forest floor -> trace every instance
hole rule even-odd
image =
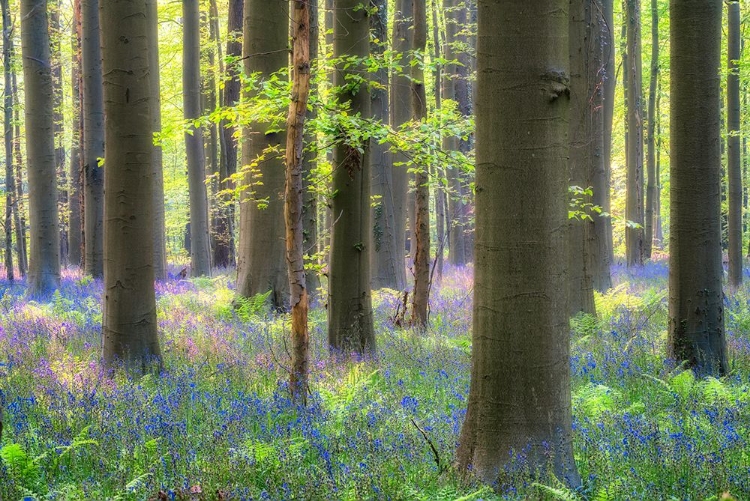
[[[102,284],[68,270],[61,289],[48,304],[24,300],[22,285],[0,284],[0,387],[5,395],[5,418],[0,453],[0,500],[35,499],[77,500],[88,499],[245,499],[352,500],[605,499],[720,499],[728,491],[737,499],[750,499],[750,290],[747,286],[725,301],[731,374],[724,378],[699,381],[664,358],[667,320],[667,264],[658,261],[634,272],[615,269],[615,289],[597,297],[598,318],[584,315],[573,320],[571,369],[576,459],[585,487],[576,493],[552,481],[540,486],[524,475],[497,495],[489,486],[461,484],[449,469],[465,411],[470,369],[471,270],[448,270],[441,286],[433,289],[430,330],[422,336],[392,326],[399,298],[396,291],[373,292],[379,359],[338,363],[326,354],[326,311],[320,306],[311,310],[312,366],[310,406],[304,410],[291,405],[287,387],[287,317],[269,314],[258,301],[235,302],[231,275],[167,282],[157,285],[158,310],[165,372],[132,380],[121,374],[106,378],[99,365]]]

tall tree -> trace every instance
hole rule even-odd
[[[415,172],[415,219],[414,223],[415,247],[412,251],[414,256],[414,274],[415,280],[412,309],[413,319],[414,324],[421,327],[427,326],[428,314],[430,270],[429,169],[429,165],[417,165]],[[411,84],[412,94],[411,101],[413,120],[418,123],[424,121],[427,116],[427,107],[423,63],[425,54],[427,33],[426,10],[426,0],[413,0],[413,6],[414,12],[412,49],[418,62],[411,67]]]
[[[595,174],[603,177],[602,154],[603,141],[602,118],[602,95],[600,82],[601,52],[602,48],[599,29],[599,4],[594,0],[585,0],[581,2],[571,2],[569,16],[570,70],[570,107],[569,140],[570,144],[569,179],[571,185],[584,188],[593,185]],[[595,314],[592,253],[599,249],[593,242],[594,235],[593,220],[583,216],[569,220],[569,257],[570,313],[575,314],[581,312]],[[581,202],[591,202],[583,192]],[[606,184],[599,182],[597,188],[603,188]]]
[[[152,152],[153,184],[154,274],[157,280],[167,279],[166,234],[163,172],[163,153],[160,144],[154,144]],[[158,17],[157,0],[146,0],[146,4],[148,20],[149,54],[149,60],[151,92],[151,103],[152,133],[161,133],[161,118],[160,75],[158,33]]]
[[[352,352],[374,355],[376,350],[371,300],[370,281],[369,248],[371,244],[370,201],[369,139],[362,140],[351,137],[346,130],[340,130],[340,139],[334,147],[333,178],[332,190],[337,194],[333,197],[332,206],[334,223],[332,229],[330,257],[328,343],[333,352],[343,353]],[[366,9],[362,9],[360,0],[334,0],[334,60],[346,55],[367,59],[369,55],[369,28]],[[339,103],[350,102],[350,115],[359,115],[365,119],[370,117],[370,96],[366,86],[362,85],[357,88],[347,86],[349,79],[362,77],[366,72],[364,60],[353,66],[341,60],[337,65],[334,80]]]
[[[59,232],[60,254],[61,263],[68,264],[68,223],[67,212],[68,198],[67,173],[65,169],[66,156],[63,117],[63,98],[64,100],[62,69],[63,65],[62,42],[63,37],[60,16],[60,0],[53,0],[49,5],[49,14],[51,49],[51,71],[53,86],[53,101],[54,111],[53,116],[55,131],[55,153],[56,171],[58,183],[58,203],[59,211],[58,218],[61,214],[64,216],[60,222]]]
[[[304,262],[303,211],[304,202],[303,171],[304,126],[307,113],[307,101],[309,92],[310,70],[310,6],[307,0],[295,0],[293,4],[292,21],[292,39],[293,43],[292,64],[292,90],[287,122],[285,212],[286,240],[286,258],[290,289],[292,327],[291,331],[292,343],[292,365],[290,377],[290,389],[294,400],[305,406],[308,388],[309,360],[308,303]]]
[[[743,257],[742,252],[742,207],[743,203],[741,154],[740,147],[740,87],[739,62],[741,55],[741,26],[740,5],[739,1],[729,1],[728,6],[728,61],[727,90],[727,121],[728,193],[729,197],[728,230],[729,246],[728,251],[729,263],[729,283],[732,288],[738,288],[742,282]]]
[[[656,205],[655,199],[656,181],[655,135],[656,113],[656,96],[659,71],[659,51],[658,0],[651,0],[651,60],[647,119],[647,165],[644,245],[644,256],[650,260],[654,238],[654,213]]]
[[[305,136],[304,141],[308,146],[309,151],[305,152],[303,159],[303,242],[305,253],[305,262],[308,263],[305,270],[307,291],[313,296],[320,287],[320,278],[317,264],[320,248],[318,236],[318,202],[319,190],[314,189],[315,177],[314,172],[317,167],[318,152],[317,143],[317,131],[309,127],[304,130]],[[312,74],[315,74],[320,67],[319,60],[319,31],[318,0],[308,0],[309,32],[309,56]],[[308,110],[307,121],[314,119],[316,115],[315,108],[311,106]]]
[[[29,253],[27,245],[26,219],[24,215],[23,206],[23,177],[22,172],[23,158],[21,144],[22,140],[21,131],[20,106],[14,106],[13,111],[14,124],[13,131],[13,147],[15,171],[17,194],[15,208],[16,210],[17,244],[19,271],[21,276],[27,276]],[[16,72],[12,72],[11,76],[12,84],[12,95],[18,95],[18,88]]]
[[[202,127],[193,123],[186,128],[185,137],[188,171],[188,180],[190,200],[190,238],[191,272],[193,276],[211,275],[211,267],[207,193],[205,182],[205,163]],[[183,98],[184,118],[188,121],[197,121],[201,114],[199,0],[184,0],[182,4],[183,8]]]
[[[643,134],[642,97],[642,77],[640,0],[626,0],[625,22],[627,34],[627,62],[624,66],[624,77],[627,81],[627,146],[626,217],[628,221],[625,232],[627,266],[638,266],[643,264],[644,253],[643,176]]]
[[[102,342],[104,360],[108,365],[121,360],[132,370],[143,371],[161,357],[158,339],[154,282],[152,162],[153,154],[149,52],[149,25],[151,21],[145,0],[116,1],[108,0],[101,3],[101,36],[104,84],[105,136],[106,140],[105,255]]]
[[[103,245],[104,221],[104,172],[99,160],[104,157],[104,115],[103,92],[102,60],[100,40],[99,0],[82,0],[82,25],[83,29],[82,46],[84,129],[84,208],[85,272],[94,277],[102,277],[104,265]]]
[[[568,34],[568,0],[489,0],[479,3],[478,26],[476,124],[476,250],[472,364],[468,410],[461,431],[456,458],[459,469],[484,481],[505,483],[505,467],[513,468],[513,452],[525,451],[524,469],[545,471],[552,465],[556,476],[574,487],[581,483],[573,458],[566,269],[564,257],[568,245],[563,228],[567,225]]]
[[[5,166],[6,205],[5,220],[5,264],[7,272],[7,278],[10,282],[14,282],[14,272],[12,246],[12,218],[16,195],[15,182],[15,175],[13,169],[13,152],[12,148],[13,132],[12,123],[13,101],[11,73],[12,69],[12,49],[11,45],[12,29],[10,18],[9,0],[0,0],[2,11],[3,50],[4,86],[4,129]]]
[[[284,258],[284,213],[283,196],[285,177],[284,160],[274,151],[285,144],[285,132],[278,130],[278,124],[272,124],[270,119],[251,123],[244,131],[242,153],[243,166],[257,165],[244,176],[244,186],[240,202],[240,215],[237,292],[243,296],[250,296],[272,290],[271,301],[275,308],[286,308],[289,296],[289,285]],[[263,80],[269,80],[272,74],[288,68],[289,2],[268,2],[264,0],[246,0],[244,8],[244,25],[243,54],[246,75],[257,74]],[[249,90],[247,98],[251,98],[261,91],[259,84],[257,90]],[[260,183],[256,176],[260,172]]]
[[[81,177],[83,117],[81,107],[81,32],[82,24],[81,0],[74,0],[74,11],[71,42],[72,61],[71,68],[72,106],[74,119],[71,134],[71,155],[69,169],[69,183],[68,214],[69,221],[68,242],[69,260],[72,265],[79,266],[83,265],[82,212],[82,190],[83,186]]]
[[[60,272],[59,218],[58,218],[53,109],[53,94],[50,59],[50,49],[46,0],[22,0],[21,5],[21,20],[23,65],[25,92],[26,148],[28,167],[30,238],[30,250],[28,292],[30,296],[46,296],[60,285]]]
[[[721,375],[728,371],[725,341],[722,290],[722,266],[720,230],[721,157],[720,148],[720,80],[722,1],[718,0],[670,0],[670,243],[668,355],[678,362],[685,361],[699,373]]]

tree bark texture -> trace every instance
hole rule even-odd
[[[25,92],[26,148],[28,166],[30,245],[28,292],[30,296],[48,296],[60,285],[60,260],[59,227],[54,135],[54,111],[50,56],[50,48],[46,0],[22,0],[21,5],[21,21],[22,49]]]
[[[51,48],[51,71],[53,86],[53,104],[54,108],[53,117],[55,132],[55,154],[56,172],[58,184],[58,216],[60,220],[59,232],[60,258],[62,264],[67,264],[69,251],[68,246],[68,221],[66,208],[68,204],[68,192],[67,173],[65,169],[66,152],[65,147],[63,108],[63,101],[64,97],[62,71],[62,35],[60,17],[60,0],[53,0],[49,5],[49,13]]]
[[[17,196],[15,184],[15,174],[13,168],[13,132],[12,123],[13,101],[11,72],[12,68],[12,28],[10,17],[9,0],[1,0],[3,39],[4,101],[4,130],[6,201],[5,226],[5,263],[8,282],[14,282],[14,271],[12,245],[12,219]]]
[[[289,285],[284,258],[284,209],[283,198],[285,174],[284,159],[270,149],[285,144],[285,132],[274,132],[269,122],[255,122],[245,129],[242,152],[244,166],[258,164],[244,178],[245,187],[241,196],[238,265],[238,294],[248,297],[271,290],[271,305],[278,309],[286,308],[289,303]],[[264,0],[246,0],[244,10],[245,17],[243,50],[246,74],[258,73],[263,81],[288,66],[289,2],[268,2]]]
[[[17,239],[18,243],[18,254],[19,272],[22,277],[26,277],[29,269],[28,261],[29,259],[29,252],[27,244],[26,219],[24,215],[23,204],[23,177],[22,173],[23,157],[21,150],[21,132],[20,106],[14,106],[13,111],[14,122],[13,143],[14,160],[17,194],[16,201],[18,219],[17,230],[19,234]],[[14,71],[11,76],[12,82],[12,94],[18,96],[17,74]]]
[[[727,91],[727,117],[728,197],[728,232],[729,246],[728,251],[729,285],[734,289],[738,288],[742,282],[743,257],[742,238],[742,206],[743,202],[740,139],[740,91],[739,62],[741,55],[741,36],[740,3],[732,0],[728,4],[728,62]]]
[[[106,157],[105,246],[103,324],[103,360],[109,365],[122,360],[130,370],[143,372],[161,359],[157,330],[153,259],[153,150],[151,109],[152,91],[150,84],[149,45],[149,18],[146,0],[107,0],[100,3],[102,58],[103,62]]]
[[[211,265],[207,194],[205,182],[205,163],[202,127],[190,124],[185,134],[190,205],[190,233],[191,275],[196,276],[211,276]],[[183,8],[183,26],[184,34],[183,57],[183,99],[184,117],[187,121],[198,120],[201,114],[199,0],[184,0],[182,4]]]
[[[479,1],[476,122],[476,249],[471,382],[467,414],[461,430],[456,458],[459,471],[472,474],[484,482],[507,482],[505,466],[545,472],[551,467],[556,477],[576,488],[580,483],[573,456],[572,439],[566,259],[567,240],[568,70],[568,0],[483,0]],[[523,464],[513,464],[516,456],[524,455]]]
[[[415,165],[415,228],[414,271],[415,283],[412,298],[412,323],[422,329],[427,325],[428,315],[430,280],[430,255],[429,180],[429,165]],[[414,123],[420,123],[427,118],[427,107],[423,65],[427,39],[426,4],[425,0],[413,0],[414,28],[412,46],[415,56],[421,54],[420,61],[411,67],[411,86],[412,92],[411,103]]]
[[[659,71],[659,53],[658,4],[657,0],[651,0],[651,19],[652,23],[651,30],[652,43],[647,122],[647,169],[646,194],[644,249],[644,256],[650,260],[654,238],[654,222],[656,179],[655,139],[656,107],[656,96]]]
[[[721,126],[720,107],[720,77],[722,1],[718,0],[670,0],[670,243],[668,355],[679,363],[685,361],[700,374],[723,375],[728,370],[724,327],[720,225],[721,157],[720,146]]]
[[[353,139],[347,136],[347,131],[342,130],[339,135],[341,140],[334,147],[332,212],[333,218],[330,258],[328,343],[332,352],[344,355],[353,352],[362,355],[374,355],[376,349],[371,300],[369,248],[372,240],[370,200],[369,139],[360,144],[352,143]],[[367,15],[359,0],[336,0],[334,6],[334,59],[346,55],[365,58],[369,55],[369,27]],[[336,69],[334,81],[339,102],[350,102],[350,115],[359,113],[364,119],[370,117],[370,94],[365,85],[353,91],[345,88],[347,74],[362,76],[366,71],[363,63],[345,68],[341,65]]]
[[[163,167],[163,154],[161,145],[154,144],[152,151],[153,185],[153,213],[154,273],[156,280],[165,280],[167,276],[166,230],[164,192]],[[151,94],[151,106],[152,132],[157,134],[161,132],[160,62],[158,39],[158,9],[157,0],[146,0],[147,13],[148,17],[149,59]]]
[[[83,120],[81,104],[81,27],[81,0],[74,0],[74,15],[71,40],[73,60],[71,66],[72,106],[74,119],[71,134],[71,154],[68,177],[70,181],[68,204],[69,224],[68,239],[69,261],[73,266],[83,266],[82,211],[82,142]]]
[[[628,57],[624,70],[627,81],[627,145],[626,218],[628,222],[625,232],[627,267],[643,265],[644,253],[644,240],[643,153],[642,80],[641,35],[640,4],[639,0],[626,0],[626,14]]]
[[[295,0],[292,4],[292,91],[287,121],[285,209],[286,239],[286,259],[290,288],[292,361],[290,379],[290,390],[294,401],[302,405],[306,404],[308,387],[309,367],[308,296],[305,277],[303,224],[304,212],[303,160],[304,154],[304,126],[307,113],[307,101],[309,92],[310,70],[310,6],[306,0]]]

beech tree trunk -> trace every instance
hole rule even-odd
[[[14,106],[13,111],[14,120],[13,145],[16,184],[17,192],[16,203],[18,218],[17,230],[19,234],[17,239],[18,243],[18,254],[19,272],[22,277],[27,277],[29,253],[27,245],[26,219],[24,215],[23,204],[23,177],[22,172],[23,158],[21,150],[20,115],[20,106]],[[11,76],[12,80],[12,95],[18,95],[17,75],[14,71]]]
[[[102,60],[100,40],[99,0],[82,0],[82,21],[83,31],[82,48],[84,127],[84,201],[85,273],[96,278],[103,277],[104,257],[103,253],[104,213],[104,170],[99,164],[100,159],[104,158],[105,153]]]
[[[307,100],[309,92],[310,68],[310,7],[307,0],[295,0],[292,5],[292,39],[293,43],[292,64],[292,91],[287,121],[286,168],[285,209],[287,270],[290,284],[291,314],[292,364],[290,378],[290,389],[293,400],[302,405],[306,405],[308,386],[309,360],[308,302],[304,261],[303,211],[304,203],[303,170],[304,126],[307,113]]]
[[[568,0],[487,0],[479,3],[476,118],[476,250],[471,383],[466,417],[461,430],[456,458],[458,470],[488,483],[507,484],[506,468],[514,469],[513,457],[523,451],[525,461],[517,466],[545,477],[551,467],[555,476],[574,488],[581,484],[573,456],[569,356],[568,289],[565,257],[568,248],[566,234],[568,204],[567,141],[569,99]]]
[[[646,193],[644,249],[644,256],[650,260],[654,238],[654,219],[656,180],[655,157],[655,125],[656,119],[655,115],[656,93],[659,68],[658,4],[657,0],[651,0],[651,14],[652,22],[651,33],[652,37],[651,64],[647,119],[647,170]]]
[[[308,128],[304,131],[305,137],[304,142],[313,150],[303,153],[303,244],[306,265],[305,272],[307,289],[310,296],[316,296],[321,285],[319,275],[318,264],[320,246],[318,240],[318,192],[314,188],[314,172],[317,167],[317,131],[312,128]],[[309,58],[312,72],[315,73],[320,68],[319,61],[319,45],[318,41],[319,31],[318,0],[308,0],[309,32]],[[307,120],[315,119],[316,113],[314,107],[308,110]]]
[[[728,5],[728,62],[727,91],[727,129],[728,183],[728,235],[729,245],[728,252],[729,284],[731,288],[736,289],[742,284],[743,255],[742,250],[742,177],[740,139],[740,86],[739,67],[741,40],[740,2],[731,0]]]
[[[700,374],[723,375],[728,371],[724,325],[724,311],[722,293],[722,263],[720,231],[721,154],[720,149],[721,124],[720,107],[720,77],[722,5],[721,0],[670,0],[670,244],[668,356],[678,363],[685,362]]]
[[[330,261],[328,343],[332,352],[344,355],[353,352],[363,355],[375,355],[376,349],[371,300],[369,248],[372,240],[370,203],[369,138],[351,144],[341,140],[334,146],[333,179],[332,189],[336,193],[332,201],[333,228],[332,228]],[[334,59],[346,55],[365,58],[369,55],[369,26],[366,11],[361,8],[360,0],[334,0]],[[357,89],[346,89],[347,75],[359,77],[367,73],[364,64],[360,63],[344,68],[344,64],[339,64],[335,73],[334,81],[339,102],[350,102],[350,114],[370,118],[370,94],[366,86],[362,85]]]
[[[414,231],[416,247],[413,251],[415,284],[412,299],[412,323],[418,327],[423,328],[427,325],[428,317],[430,274],[430,250],[429,187],[429,165],[415,165],[415,224]],[[412,110],[414,122],[423,122],[427,116],[427,107],[423,63],[425,54],[427,31],[425,0],[413,0],[414,15],[412,49],[416,57],[420,55],[419,62],[411,67]]]
[[[103,359],[108,366],[122,360],[129,369],[142,372],[160,364],[161,353],[158,341],[153,262],[153,152],[151,107],[152,93],[149,60],[149,25],[152,21],[145,0],[116,1],[106,0],[101,3],[101,38],[104,82],[105,136],[106,146],[105,251],[103,325]]]
[[[152,150],[153,188],[153,223],[154,261],[154,275],[157,280],[165,280],[167,276],[166,230],[163,171],[163,153],[160,145],[154,144]],[[151,94],[151,105],[152,133],[161,133],[160,61],[158,39],[158,19],[157,0],[146,0],[147,16],[148,14],[149,59]]]
[[[205,180],[205,161],[203,143],[203,128],[193,124],[186,130],[185,137],[187,159],[188,181],[190,197],[190,232],[191,275],[196,276],[211,276],[211,260],[208,215],[208,204]],[[201,115],[200,62],[199,0],[184,0],[182,4],[183,8],[183,28],[184,32],[183,59],[183,96],[184,118],[189,121],[198,119]]]
[[[640,4],[639,0],[626,0],[627,8],[626,14],[628,57],[624,70],[627,81],[627,146],[626,217],[628,221],[625,232],[627,267],[643,265],[644,253],[643,160],[643,134],[642,97],[642,77]]]
[[[69,262],[75,266],[83,266],[82,211],[82,191],[83,185],[81,176],[82,164],[82,145],[83,119],[81,105],[81,27],[81,0],[74,0],[74,15],[71,40],[73,59],[71,66],[71,72],[73,120],[71,144],[71,155],[69,169],[70,188],[68,202],[69,225],[68,238]]]
[[[53,90],[53,104],[54,108],[53,117],[55,132],[55,154],[56,172],[58,183],[58,216],[60,220],[59,230],[60,258],[61,264],[68,265],[68,221],[66,208],[68,204],[68,192],[67,173],[65,169],[65,163],[66,155],[64,141],[63,97],[62,74],[62,55],[61,44],[62,36],[60,20],[60,0],[53,0],[49,6],[50,39],[51,43],[51,70]]]
[[[13,100],[11,75],[12,63],[12,28],[10,17],[9,0],[0,0],[2,11],[3,49],[4,91],[4,127],[5,171],[6,204],[5,217],[5,263],[8,282],[14,282],[14,271],[12,245],[12,226],[13,208],[16,202],[15,175],[13,169],[13,152],[12,147],[13,133],[12,122]]]
[[[284,212],[283,197],[285,177],[284,159],[269,150],[285,144],[285,132],[276,132],[268,122],[253,122],[245,131],[243,138],[243,165],[258,164],[244,176],[245,188],[241,194],[237,290],[240,295],[248,297],[271,290],[271,303],[275,309],[285,309],[289,303],[289,285],[284,258]],[[274,73],[287,67],[288,63],[289,9],[288,2],[269,3],[264,0],[246,0],[244,10],[245,17],[243,51],[246,74],[259,73],[261,79],[266,80]],[[252,97],[254,91],[248,91],[248,97]],[[260,173],[260,184],[256,173]]]
[[[26,148],[28,167],[30,238],[30,251],[28,285],[28,294],[33,297],[46,297],[60,286],[60,247],[59,240],[58,195],[56,181],[54,111],[50,56],[50,48],[46,0],[22,0],[21,5],[21,27],[25,98]]]

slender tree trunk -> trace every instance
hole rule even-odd
[[[369,254],[371,242],[370,200],[369,141],[369,137],[356,144],[340,141],[334,147],[333,190],[336,194],[332,202],[334,224],[332,230],[330,266],[328,344],[334,353],[346,354],[353,351],[359,354],[375,355],[376,349],[371,300]],[[365,10],[361,8],[360,0],[335,0],[334,19],[334,59],[346,55],[362,58],[369,56],[369,25]],[[356,90],[346,89],[347,77],[361,77],[366,71],[361,63],[345,68],[339,63],[334,79],[339,102],[350,102],[350,114],[358,114],[365,119],[370,117],[370,93],[365,85]]]
[[[13,110],[14,118],[14,139],[13,146],[17,193],[16,204],[20,220],[18,225],[20,236],[18,247],[18,254],[19,272],[21,276],[25,277],[29,269],[26,224],[23,207],[23,177],[22,172],[23,158],[21,150],[20,115],[20,106],[14,106]],[[11,76],[12,78],[12,94],[17,97],[18,94],[17,76],[14,71]]]
[[[436,183],[435,194],[436,236],[437,241],[434,268],[430,275],[434,274],[435,281],[438,285],[442,281],[444,261],[444,249],[446,237],[445,199],[446,194],[442,183]],[[440,35],[440,26],[438,10],[438,0],[432,0],[431,4],[433,32],[433,54],[436,61],[440,59],[442,45]],[[434,73],[434,85],[435,109],[440,110],[442,106],[441,86],[442,74],[441,65],[436,63]],[[434,172],[436,179],[445,179],[445,169],[439,165],[434,165]],[[441,145],[441,139],[438,139],[438,145]]]
[[[573,456],[569,352],[566,260],[567,246],[566,232],[559,230],[567,225],[568,85],[568,0],[489,0],[479,3],[476,120],[476,252],[471,383],[466,417],[461,430],[456,458],[459,471],[504,487],[509,480],[504,472],[516,466],[545,477],[548,471],[574,488],[581,484]],[[514,459],[523,450],[524,462],[514,466]],[[519,208],[519,200],[527,201]]]
[[[585,0],[581,2],[572,2],[569,11],[570,63],[570,111],[569,134],[570,149],[569,170],[569,184],[584,188],[592,185],[596,175],[602,176],[600,164],[602,160],[601,150],[603,138],[600,124],[602,120],[602,96],[598,68],[601,62],[601,48],[598,17],[600,10],[595,0]],[[594,232],[592,220],[582,217],[569,220],[569,304],[571,315],[581,312],[595,314],[591,254],[599,249],[591,242]],[[583,202],[592,202],[589,198],[583,196]],[[597,188],[605,186],[599,181]]]
[[[12,28],[10,17],[9,0],[1,0],[2,12],[3,46],[4,92],[4,130],[6,201],[5,222],[5,263],[8,282],[14,282],[14,271],[12,245],[12,222],[13,210],[16,200],[15,177],[13,169],[13,154],[12,145],[13,135],[12,122],[13,100],[11,75],[12,53]]]
[[[650,260],[654,237],[654,226],[655,192],[656,187],[655,150],[656,93],[659,70],[659,53],[658,4],[657,0],[651,0],[651,11],[652,25],[651,29],[652,41],[651,59],[647,121],[647,176],[644,245],[644,256]]]
[[[81,205],[82,199],[81,166],[82,158],[81,154],[82,138],[82,113],[80,96],[81,88],[81,4],[81,0],[74,0],[74,13],[72,33],[72,52],[73,58],[71,66],[72,101],[73,117],[71,148],[71,155],[69,169],[70,188],[68,203],[69,224],[68,239],[69,261],[75,266],[82,266],[83,262],[82,218]]]
[[[191,272],[193,276],[211,276],[211,266],[207,193],[205,183],[205,161],[203,145],[203,128],[194,124],[186,130],[185,137],[188,169],[188,179],[190,198],[190,212]],[[183,0],[183,26],[184,34],[183,57],[183,96],[184,118],[189,121],[199,119],[201,114],[199,0]]]
[[[159,366],[161,357],[157,329],[153,259],[153,169],[152,165],[153,151],[151,108],[152,94],[150,83],[149,49],[150,39],[148,34],[150,17],[145,0],[134,0],[126,2],[106,0],[101,3],[101,34],[104,87],[106,158],[105,256],[103,322],[103,359],[109,365],[121,360],[131,369],[142,372],[148,370],[155,361]]]
[[[656,149],[655,172],[656,184],[654,210],[655,214],[654,231],[654,243],[658,248],[662,249],[664,245],[664,238],[662,225],[661,208],[661,155],[662,149],[661,145],[662,141],[661,136],[661,110],[660,101],[661,85],[657,80],[657,91],[655,108],[656,126],[656,140],[655,149]]]
[[[285,177],[284,159],[269,150],[285,144],[285,132],[267,132],[271,127],[271,123],[253,122],[244,132],[242,153],[244,166],[256,164],[254,171],[246,173],[244,181],[245,188],[241,194],[237,290],[240,295],[248,297],[271,290],[271,303],[274,308],[285,309],[289,303],[289,285],[284,258],[284,212],[283,197]],[[245,21],[243,49],[246,75],[258,73],[263,81],[288,66],[289,2],[269,3],[265,0],[246,0],[244,8]],[[248,98],[254,97],[254,91],[248,91]],[[261,175],[262,184],[257,181],[258,171]]]
[[[429,170],[429,165],[416,165],[415,180],[415,225],[416,249],[414,249],[414,267],[415,281],[412,310],[414,324],[421,328],[426,326],[428,318],[430,267]],[[413,0],[414,16],[413,49],[415,56],[420,53],[418,64],[413,65],[411,71],[412,85],[412,109],[414,122],[423,122],[427,116],[427,107],[423,66],[427,37],[426,6],[425,0]]]
[[[393,233],[397,259],[401,259],[399,269],[404,268],[403,281],[398,284],[402,290],[406,285],[407,278],[404,263],[406,245],[407,215],[411,216],[408,202],[409,176],[405,165],[409,159],[401,152],[392,154],[394,166],[391,172],[392,180],[393,215]],[[411,0],[396,0],[395,6],[392,39],[392,47],[402,66],[407,69],[409,62],[407,53],[411,50],[411,30],[413,9]],[[411,95],[410,82],[407,75],[393,73],[390,78],[390,126],[396,130],[411,120],[411,108],[410,103]],[[411,219],[408,226],[413,227]],[[414,251],[412,246],[410,253]]]
[[[210,0],[208,7],[208,12],[205,18],[208,30],[209,38],[208,43],[203,44],[204,60],[208,63],[202,72],[202,94],[203,114],[207,115],[215,110],[220,99],[220,95],[217,89],[217,74],[221,76],[224,73],[218,22],[218,8],[215,0]],[[222,206],[218,193],[220,186],[220,175],[219,158],[220,152],[218,130],[217,124],[212,121],[207,126],[208,130],[204,137],[207,171],[213,176],[210,184],[209,205],[210,222],[211,228],[210,235],[211,257],[214,266],[219,266],[219,259],[223,259],[225,254],[220,241],[226,239],[226,235],[220,233],[219,216]],[[222,263],[225,269],[227,265]]]
[[[51,74],[49,37],[46,0],[22,0],[21,5],[22,48],[25,92],[26,144],[28,167],[29,199],[29,210],[31,241],[28,284],[29,296],[47,296],[60,285],[60,258],[58,202],[55,161],[53,87]]]
[[[679,363],[685,361],[700,374],[722,375],[728,371],[724,325],[722,290],[722,260],[720,243],[721,123],[719,104],[720,80],[717,69],[720,65],[722,6],[721,0],[670,0],[670,243],[668,356]]]
[[[307,113],[307,100],[309,92],[310,68],[310,7],[306,0],[295,0],[292,5],[292,39],[293,43],[292,66],[292,92],[287,122],[285,210],[287,267],[290,285],[292,327],[291,331],[292,343],[292,365],[290,379],[290,389],[293,400],[302,405],[306,404],[309,370],[308,296],[307,292],[304,261],[303,211],[304,203],[303,170],[304,126]]]
[[[67,174],[65,167],[66,154],[64,145],[63,100],[64,96],[62,82],[62,59],[61,42],[62,36],[60,20],[60,0],[52,0],[49,5],[50,38],[51,44],[51,71],[53,87],[53,101],[54,109],[53,116],[55,131],[55,152],[56,172],[58,183],[58,217],[62,216],[59,227],[60,259],[62,264],[68,264],[68,226],[67,213],[68,197]]]
[[[732,1],[728,4],[728,65],[727,88],[727,123],[728,169],[728,227],[729,247],[728,251],[729,263],[729,286],[734,289],[738,288],[742,282],[743,257],[742,252],[742,177],[740,142],[740,85],[739,68],[741,36],[740,7],[739,1]]]
[[[165,280],[167,275],[166,227],[165,214],[163,168],[163,156],[162,147],[158,144],[154,144],[152,149],[153,187],[153,226],[154,260],[154,275],[157,280]],[[150,71],[152,132],[161,133],[160,63],[159,49],[157,0],[146,0],[146,4],[148,19],[149,65]]]
[[[84,136],[84,177],[85,187],[84,200],[85,250],[85,272],[94,277],[102,277],[104,265],[103,244],[104,220],[104,170],[99,162],[104,156],[104,124],[103,85],[99,21],[99,0],[82,0],[83,15],[82,64],[84,78],[83,82]]]
[[[215,256],[217,266],[230,266],[236,263],[234,234],[235,206],[232,201],[232,195],[221,196],[221,209],[218,216],[220,220],[216,225],[218,234],[225,236],[217,241]],[[237,170],[237,158],[238,154],[237,141],[235,137],[235,127],[229,123],[226,119],[222,119],[219,124],[220,142],[220,186],[222,190],[228,190],[233,188],[233,184],[229,179]],[[242,57],[243,0],[229,0],[228,33],[226,51],[227,56],[238,59]],[[222,98],[223,106],[228,107],[236,105],[240,96],[240,83],[241,63],[234,63],[227,66],[227,75]]]
[[[306,152],[303,157],[303,246],[305,254],[305,260],[308,264],[305,269],[307,290],[310,291],[310,295],[315,296],[320,286],[320,279],[318,275],[317,262],[319,255],[319,248],[317,224],[318,224],[318,194],[313,185],[318,156],[317,145],[317,132],[312,128],[307,127],[305,131],[305,143],[311,146],[312,151]],[[311,68],[321,69],[318,56],[319,45],[318,43],[319,29],[318,0],[308,0],[309,32],[309,56]],[[315,109],[308,110],[307,120],[313,120],[316,115]]]
[[[640,4],[639,0],[626,0],[627,7],[626,14],[628,55],[627,64],[623,66],[625,77],[628,81],[627,88],[627,126],[628,130],[627,153],[627,174],[626,217],[629,222],[625,229],[627,263],[629,267],[642,265],[644,256],[644,242],[643,171],[643,138],[642,95],[642,81]]]

